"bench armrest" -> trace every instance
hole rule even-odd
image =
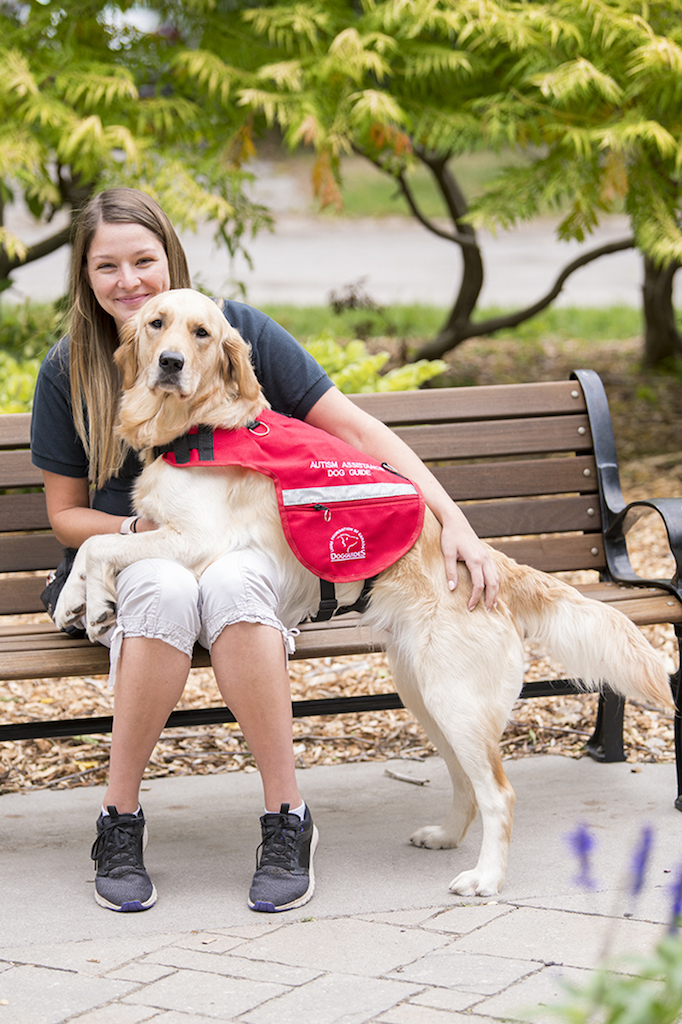
[[[633,501],[618,513],[612,513],[604,527],[603,532],[606,560],[609,573],[614,582],[643,586],[657,586],[669,591],[682,601],[682,498],[659,498]],[[665,527],[671,553],[675,561],[675,572],[671,579],[646,579],[637,574],[631,564],[627,550],[626,537],[630,529],[642,518],[653,513],[659,514]]]
[[[634,501],[626,505],[621,488],[613,427],[605,389],[599,376],[593,370],[576,370],[570,376],[579,382],[584,394],[591,431],[598,479],[607,577],[615,582],[638,586],[654,586],[667,590],[682,601],[682,499],[665,498]],[[626,534],[638,520],[653,512],[659,513],[663,521],[667,532],[670,549],[675,561],[675,573],[671,579],[645,579],[636,573],[630,562],[626,542]]]

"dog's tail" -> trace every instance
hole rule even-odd
[[[637,627],[624,614],[608,604],[589,599],[561,580],[501,556],[500,573],[502,580],[500,595],[527,639],[541,647],[550,657],[563,665],[569,677],[582,681],[586,689],[597,689],[605,683],[622,696],[654,703],[659,706],[672,708],[673,704],[668,675],[661,659]]]

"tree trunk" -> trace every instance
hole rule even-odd
[[[644,350],[643,361],[645,366],[652,367],[660,366],[682,356],[682,338],[676,324],[673,300],[673,284],[674,276],[680,264],[674,263],[664,268],[655,265],[651,259],[644,257],[643,309],[644,317]]]

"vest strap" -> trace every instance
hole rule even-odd
[[[356,611],[362,613],[367,609],[373,587],[378,575],[364,581],[361,592],[356,601],[351,605],[339,607],[336,597],[335,583],[320,578],[320,599],[317,614],[310,621],[315,622],[327,621],[334,617]]]
[[[191,450],[196,449],[200,460],[213,461],[215,457],[214,452],[214,445],[213,428],[205,425],[200,425],[195,432],[183,435],[166,445],[154,447],[154,457],[157,458],[161,455],[171,453],[175,455],[176,463],[180,465],[189,464],[191,457]]]

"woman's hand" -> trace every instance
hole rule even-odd
[[[458,562],[464,562],[472,579],[472,592],[468,605],[469,610],[473,610],[483,597],[486,610],[490,611],[495,604],[499,593],[499,578],[496,565],[490,548],[479,539],[458,507],[453,505],[457,514],[448,516],[442,530],[441,544],[449,587],[453,591],[458,583],[459,569]]]

